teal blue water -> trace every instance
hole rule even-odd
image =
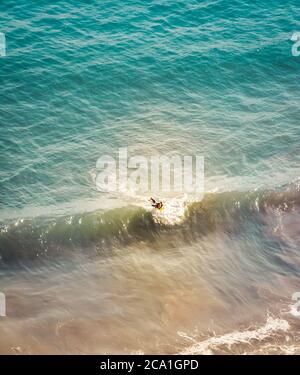
[[[10,302],[7,322],[0,321],[0,353],[124,353],[140,351],[148,353],[177,353],[183,351],[205,353],[299,353],[299,321],[288,314],[292,293],[299,291],[300,279],[299,239],[300,201],[299,189],[300,165],[300,58],[292,55],[292,34],[300,30],[300,4],[298,0],[206,0],[155,0],[149,1],[127,0],[57,1],[3,0],[0,5],[0,31],[6,34],[6,57],[0,57],[0,290],[6,292]],[[96,161],[103,154],[115,155],[119,147],[128,147],[130,154],[203,155],[205,159],[205,198],[187,207],[180,223],[161,222],[156,214],[142,207],[134,207],[136,197],[101,193],[95,187]],[[200,346],[192,349],[186,336],[191,336]],[[249,333],[250,326],[257,334]]]
[[[123,1],[93,1],[88,4],[80,5],[73,1],[63,1],[54,4],[50,1],[28,2],[5,1],[0,5],[1,31],[5,32],[7,40],[7,56],[0,59],[1,98],[0,201],[2,210],[30,207],[57,207],[64,203],[76,209],[79,201],[100,199],[90,174],[102,153],[112,153],[121,146],[127,146],[133,152],[147,153],[157,151],[167,154],[173,151],[183,154],[199,154],[205,157],[207,190],[221,188],[243,190],[292,182],[299,174],[299,87],[300,59],[291,55],[291,35],[300,28],[298,1],[225,1]]]

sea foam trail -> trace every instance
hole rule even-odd
[[[154,220],[156,223],[166,225],[174,225],[182,223],[185,217],[186,209],[187,206],[193,202],[187,200],[185,196],[182,198],[171,198],[163,202],[164,206],[162,211],[154,209],[151,209]],[[149,212],[149,204],[147,205],[145,203],[144,208]]]
[[[236,331],[220,336],[215,336],[193,345],[180,352],[179,354],[184,355],[210,354],[214,354],[214,351],[219,349],[224,346],[228,348],[234,345],[243,344],[250,344],[254,341],[261,341],[270,337],[279,332],[287,332],[290,327],[289,323],[285,319],[274,318],[270,316],[267,319],[267,320],[265,325],[256,329],[250,330],[240,331]],[[179,336],[188,338],[188,336],[182,332],[178,332]]]

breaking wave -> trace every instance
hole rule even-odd
[[[244,353],[249,350],[249,346],[253,346],[254,342],[259,343],[263,341],[272,339],[275,336],[287,332],[290,328],[288,321],[281,319],[269,316],[265,324],[255,329],[249,329],[241,331],[236,331],[225,334],[221,336],[214,336],[197,343],[187,348],[178,354],[187,355],[199,355],[204,354],[208,355],[220,352],[226,352],[226,350],[232,351],[234,346],[241,348],[241,345],[244,345]],[[183,337],[187,337],[184,333],[178,332],[179,336]]]
[[[111,210],[57,217],[42,217],[21,219],[7,223],[2,223],[0,227],[0,254],[2,263],[48,257],[76,252],[84,253],[91,250],[97,253],[117,247],[124,246],[137,242],[153,241],[162,236],[168,236],[174,240],[193,241],[212,232],[221,233],[226,233],[233,236],[240,232],[245,224],[259,228],[265,227],[272,223],[272,235],[280,232],[282,226],[283,215],[298,215],[300,205],[300,194],[297,190],[293,192],[262,192],[240,193],[232,192],[207,194],[201,202],[181,203],[173,206],[159,215],[155,211],[142,207],[130,206]],[[284,233],[286,239],[290,233]]]
[[[265,225],[268,216],[280,223],[281,214],[297,214],[300,206],[300,193],[297,191],[280,193],[276,192],[229,193],[207,194],[202,201],[184,204],[179,206],[177,220],[174,220],[175,211],[170,210],[160,214],[148,209],[132,206],[110,210],[105,212],[96,211],[96,212],[59,217],[41,217],[30,219],[23,219],[0,225],[0,254],[2,263],[58,255],[78,250],[82,252],[91,250],[98,252],[121,245],[127,245],[135,241],[152,241],[159,236],[169,235],[181,238],[184,237],[184,241],[193,240],[210,232],[225,232],[233,235],[242,230],[244,224],[251,222],[255,225]],[[169,217],[170,211],[173,216]]]

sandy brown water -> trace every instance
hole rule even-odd
[[[269,271],[269,274],[253,268],[257,261],[251,255],[246,257],[244,251],[251,249],[253,244],[231,239],[226,233],[208,233],[204,238],[185,244],[183,239],[169,235],[157,238],[153,241],[112,249],[109,256],[78,257],[71,262],[62,259],[58,262],[51,262],[5,273],[1,280],[1,288],[7,296],[7,317],[0,318],[0,353],[22,354],[73,353],[77,354],[122,353],[174,353],[187,352],[204,354],[221,353],[268,353],[299,352],[298,333],[299,321],[288,312],[292,294],[299,286],[299,278],[282,275]]]

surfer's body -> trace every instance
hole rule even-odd
[[[163,209],[163,204],[160,200],[160,202],[158,202],[153,198],[151,197],[150,199],[152,207],[153,207],[159,210]]]

